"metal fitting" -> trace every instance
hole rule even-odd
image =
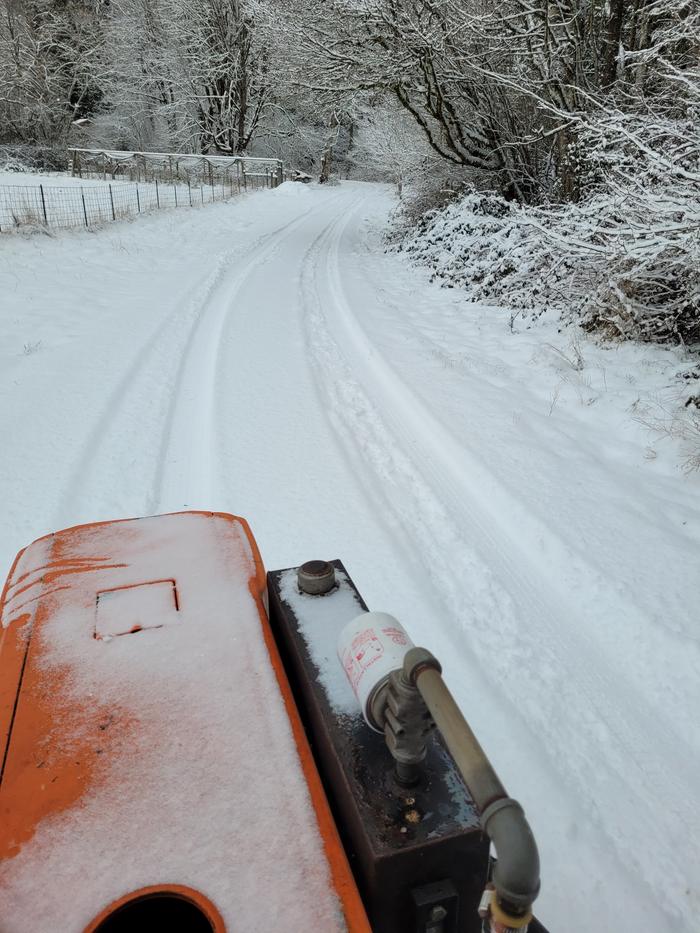
[[[384,725],[384,731],[386,744],[396,763],[396,775],[398,782],[410,787],[420,779],[420,767],[426,756],[426,744],[427,738],[434,727],[434,722],[418,690],[406,677],[402,669],[391,672],[382,696],[384,707],[380,714]]]
[[[335,568],[329,562],[320,560],[313,560],[305,563],[298,568],[297,579],[300,591],[308,595],[318,596],[327,594],[336,587]]]
[[[434,670],[442,674],[442,668],[439,662],[431,652],[424,648],[420,647],[412,647],[406,654],[404,658],[403,671],[405,676],[409,683],[415,686],[419,675],[425,670]]]

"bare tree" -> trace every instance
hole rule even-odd
[[[255,17],[256,6],[243,0],[118,0],[113,4],[105,47],[104,82],[107,86],[103,132],[121,137],[131,137],[141,145],[146,138],[160,147],[229,154],[245,153],[249,147],[271,102],[267,50]]]
[[[202,151],[216,151],[228,154],[243,154],[251,144],[270,99],[271,91],[268,69],[268,52],[257,29],[253,9],[240,0],[195,0],[180,5],[179,12],[183,50],[182,54],[189,82],[189,92],[196,105],[197,120]]]
[[[0,0],[0,117],[5,135],[16,141],[60,145],[65,143],[74,120],[92,113],[101,96],[99,86],[94,79],[94,68],[100,44],[100,4],[91,0],[65,0],[60,5],[44,0]]]

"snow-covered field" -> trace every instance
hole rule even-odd
[[[178,183],[130,182],[128,178],[103,179],[73,177],[67,173],[17,173],[0,171],[0,232],[15,232],[29,226],[47,225],[54,230],[97,225],[156,210],[203,206],[217,200],[225,200],[237,194],[237,187],[233,179],[215,185]],[[256,177],[247,184],[263,187],[263,180]]]
[[[390,611],[444,662],[446,677],[510,792],[522,802],[541,846],[543,887],[536,913],[554,931],[643,930],[693,933],[700,908],[700,636],[697,629],[700,474],[682,472],[700,439],[673,439],[655,430],[690,392],[678,375],[692,364],[680,350],[624,345],[602,347],[544,317],[532,330],[511,329],[509,314],[469,304],[462,292],[430,285],[427,274],[382,251],[381,234],[394,203],[387,188],[349,183],[328,190],[292,184],[199,211],[150,216],[99,230],[0,238],[0,417],[4,519],[0,533],[0,565],[8,569],[17,549],[43,533],[83,521],[193,508],[225,510],[248,517],[269,569],[340,555],[372,608]]]
[[[41,185],[55,187],[78,186],[86,187],[103,185],[105,183],[102,179],[90,178],[80,178],[69,173],[49,172],[44,173],[34,172],[22,172],[0,171],[0,185],[21,186]],[[108,176],[107,181],[113,181]]]

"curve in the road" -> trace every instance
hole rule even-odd
[[[165,501],[183,504],[190,497],[206,501],[209,451],[211,443],[211,399],[216,360],[216,335],[220,332],[222,315],[226,310],[217,299],[222,290],[228,294],[229,306],[245,280],[278,247],[286,232],[291,232],[319,208],[315,205],[243,247],[228,248],[213,259],[206,275],[197,277],[185,296],[163,317],[148,340],[141,346],[104,401],[75,458],[74,464],[54,511],[52,527],[60,527],[81,511],[82,502],[103,501],[110,495],[108,486],[113,479],[115,515],[119,512],[119,477],[128,464],[128,446],[135,430],[140,432],[139,449],[148,451],[148,471],[154,479],[143,490],[141,511],[146,515],[162,509]],[[141,474],[133,482],[143,482]],[[202,357],[202,344],[208,348]],[[199,359],[190,362],[196,352]],[[211,311],[216,303],[217,313]]]
[[[175,509],[213,501],[214,494],[212,465],[215,455],[215,405],[217,378],[223,362],[220,357],[221,335],[229,314],[235,311],[236,298],[251,277],[263,267],[318,207],[313,207],[261,239],[246,255],[244,263],[237,263],[235,268],[218,277],[213,288],[209,289],[193,327],[175,379],[161,447],[152,498],[155,511]]]

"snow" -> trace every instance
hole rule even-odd
[[[601,345],[544,314],[530,330],[497,308],[474,305],[460,289],[441,289],[399,256],[382,253],[381,237],[394,201],[383,187],[348,183],[330,189],[290,184],[201,211],[151,216],[94,232],[0,238],[0,396],[5,514],[0,541],[0,561],[8,568],[17,549],[43,533],[78,522],[188,508],[213,508],[247,516],[269,570],[339,555],[371,608],[389,612],[441,659],[450,685],[510,793],[521,801],[541,847],[543,887],[535,912],[551,930],[632,929],[692,933],[700,905],[700,732],[700,641],[697,630],[700,475],[683,471],[693,438],[671,438],[659,430],[679,410],[693,385],[677,378],[693,361],[682,350],[630,344]]]
[[[310,596],[300,591],[297,582],[297,573],[294,568],[284,572],[280,578],[280,595],[294,612],[311,658],[319,672],[319,680],[325,691],[331,706],[338,714],[353,715],[359,713],[359,704],[337,656],[338,638],[344,626],[364,611],[348,581],[347,575],[336,570],[337,588],[328,597]]]
[[[9,619],[16,601],[20,612],[36,589],[45,591],[44,606],[53,603],[49,620],[41,623],[42,653],[33,652],[28,665],[42,664],[49,682],[56,675],[65,688],[54,698],[58,709],[101,710],[112,731],[104,739],[103,765],[77,806],[42,821],[32,839],[4,864],[0,905],[5,933],[53,930],[60,915],[69,929],[84,929],[104,906],[131,891],[154,884],[185,884],[207,895],[219,909],[229,929],[307,931],[346,929],[332,886],[320,836],[284,706],[264,642],[257,608],[248,587],[253,555],[240,525],[200,515],[174,515],[83,530],[57,547],[50,540],[24,553],[15,572],[20,589],[10,591]],[[151,629],[108,639],[93,638],[96,592],[99,612],[105,589],[128,610],[137,601],[149,614]],[[75,574],[75,560],[83,560],[87,571],[55,603],[41,573],[48,565]],[[169,602],[144,599],[143,588],[160,591],[155,582],[171,576]],[[93,734],[97,712],[84,716],[87,741]],[[71,891],[70,910],[66,910],[65,891]],[[177,611],[171,591],[177,583]]]
[[[42,226],[46,221],[50,229],[91,226],[161,209],[200,207],[238,194],[235,182],[231,180],[223,184],[218,179],[214,186],[193,181],[190,185],[181,181],[175,183],[131,182],[128,177],[81,178],[61,173],[48,174],[0,172],[0,232],[23,232],[27,226]]]
[[[624,167],[618,164],[607,179],[611,190],[585,196],[575,203],[539,206],[517,204],[498,195],[469,190],[442,208],[429,211],[408,228],[405,214],[397,213],[397,220],[404,219],[403,234],[397,238],[395,247],[431,269],[437,278],[467,288],[473,302],[508,306],[515,320],[538,316],[545,306],[560,312],[563,320],[579,322],[589,330],[658,342],[697,344],[700,337],[696,311],[700,297],[697,269],[700,265],[700,204],[697,184],[679,192],[677,175],[664,171],[646,178],[638,177],[639,167],[633,163]],[[653,133],[643,120],[644,131]]]
[[[41,185],[53,187],[80,186],[91,187],[105,185],[105,180],[94,178],[82,178],[66,173],[53,172],[49,173],[0,171],[0,186],[30,186]],[[114,183],[124,183],[124,179],[115,179]],[[107,176],[107,182],[112,182],[111,177]]]

